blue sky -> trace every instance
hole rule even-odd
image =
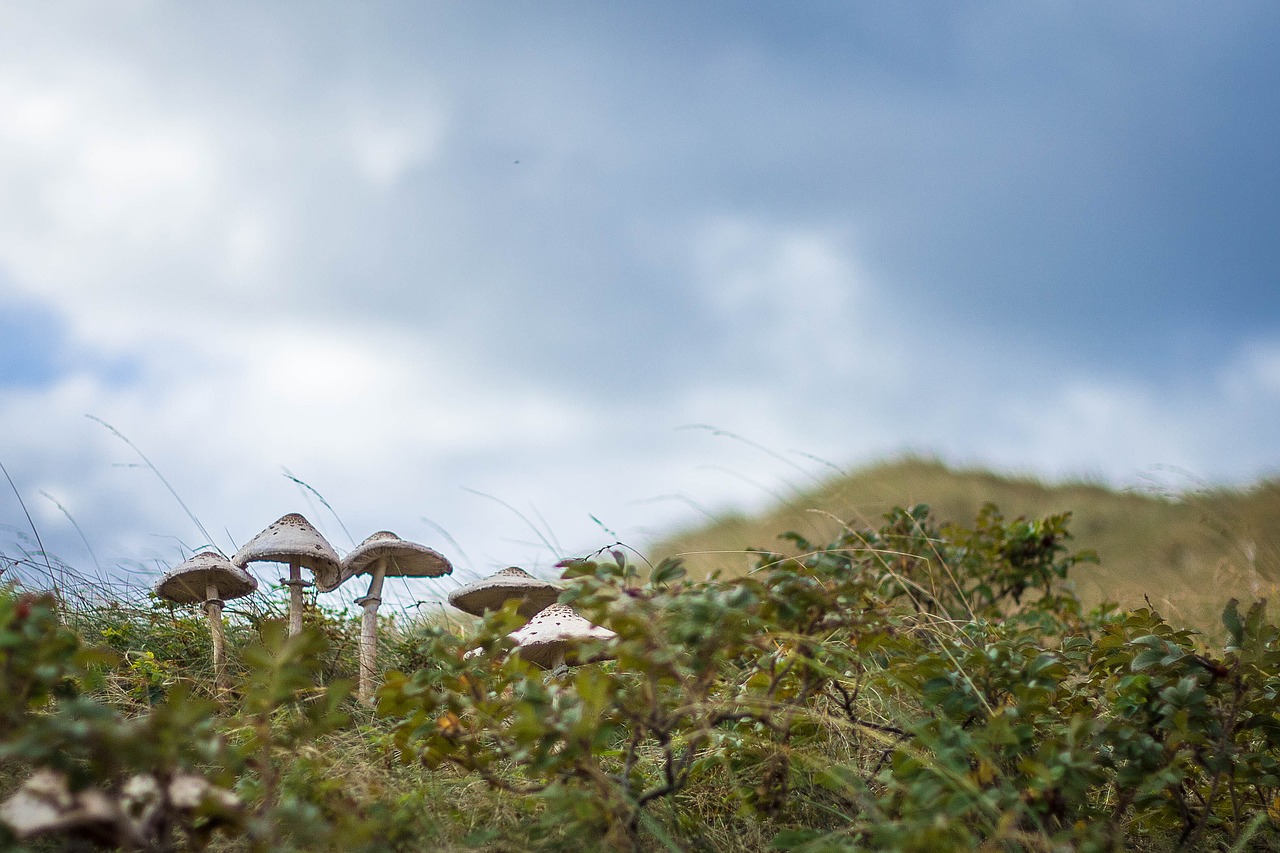
[[[1280,200],[1279,7],[1272,3],[645,3],[192,3],[133,1],[0,5],[0,454],[51,550],[81,566],[90,555],[59,504],[79,523],[99,563],[153,574],[203,542],[193,523],[130,448],[85,414],[110,422],[152,460],[225,551],[288,511],[303,510],[344,550],[353,546],[334,518],[281,473],[285,468],[323,493],[356,540],[383,526],[438,547],[472,573],[516,563],[543,570],[561,556],[609,544],[611,532],[634,544],[726,508],[752,508],[831,473],[811,455],[847,468],[908,450],[1050,477],[1089,476],[1128,486],[1160,480],[1242,483],[1280,471]],[[0,543],[15,554],[27,524],[14,495],[0,498]]]

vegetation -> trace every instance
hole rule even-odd
[[[1228,599],[1276,598],[1280,588],[1280,479],[1264,480],[1244,490],[1198,487],[1175,492],[1162,487],[1118,491],[1096,482],[1070,481],[1051,484],[1032,477],[1001,475],[982,469],[953,469],[935,459],[909,457],[838,475],[811,489],[795,492],[756,518],[732,514],[664,539],[650,549],[655,559],[680,556],[694,577],[743,575],[756,563],[752,549],[790,547],[777,544],[785,532],[798,531],[812,541],[829,541],[839,535],[845,523],[871,527],[882,514],[902,502],[929,504],[939,519],[962,522],[974,518],[984,504],[993,502],[1009,515],[1036,518],[1070,511],[1076,546],[1096,552],[1100,562],[1077,567],[1070,576],[1073,589],[1087,606],[1113,601],[1127,607],[1147,606],[1148,600],[1172,621],[1223,638],[1219,616]]]
[[[228,629],[230,692],[210,696],[208,636],[199,617],[164,608],[64,608],[51,597],[0,591],[0,797],[40,767],[60,771],[73,789],[92,787],[118,799],[140,773],[164,780],[192,773],[238,798],[234,808],[211,797],[186,811],[167,800],[139,846],[157,850],[560,850],[969,850],[1280,849],[1280,635],[1261,602],[1224,607],[1218,643],[1171,624],[1153,607],[1087,606],[1070,583],[1095,557],[1072,549],[1068,515],[1006,518],[993,506],[981,507],[967,527],[940,524],[925,505],[890,509],[876,524],[850,524],[822,543],[792,533],[785,553],[757,552],[752,570],[728,579],[694,580],[676,559],[639,569],[618,550],[564,563],[565,601],[618,636],[580,649],[579,660],[611,659],[545,673],[509,652],[515,605],[464,628],[427,621],[386,625],[379,638],[389,665],[372,712],[353,700],[348,676],[356,672],[357,622],[341,614],[315,612],[303,633],[290,638],[272,615],[234,614]],[[29,847],[81,845],[69,832]]]

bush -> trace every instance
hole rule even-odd
[[[301,636],[287,637],[278,620],[256,620],[233,631],[234,688],[220,697],[207,691],[203,623],[160,608],[99,615],[82,635],[68,628],[50,599],[0,590],[0,775],[12,786],[39,768],[61,773],[72,790],[93,789],[119,801],[135,779],[194,775],[239,798],[234,808],[211,801],[195,811],[162,800],[161,815],[126,844],[160,850],[219,843],[241,849],[423,850],[475,845],[495,848],[869,850],[1255,848],[1274,843],[1280,812],[1280,635],[1259,603],[1224,611],[1225,647],[1211,651],[1149,609],[1083,608],[1063,583],[1084,555],[1069,553],[1068,516],[1007,520],[988,506],[970,528],[936,525],[924,506],[891,511],[878,529],[850,530],[821,547],[792,535],[799,557],[759,552],[755,571],[734,580],[691,581],[678,562],[666,561],[643,574],[616,550],[561,564],[568,585],[561,600],[617,635],[581,646],[576,667],[544,672],[511,652],[515,605],[485,618],[470,635],[430,621],[387,632],[387,647],[405,668],[387,673],[375,717],[349,699],[344,673],[355,671],[353,619],[319,610]]]
[[[1224,616],[1233,642],[1219,657],[1198,652],[1189,633],[1172,629],[1152,611],[1085,613],[1060,583],[1086,554],[1068,554],[1067,516],[1007,521],[988,506],[971,529],[933,527],[926,507],[892,511],[879,530],[852,531],[821,548],[792,535],[803,556],[765,554],[747,578],[690,584],[676,562],[657,566],[644,582],[623,557],[562,564],[572,585],[561,598],[618,635],[606,645],[615,660],[545,675],[509,652],[512,612],[491,615],[472,642],[441,632],[428,655],[438,666],[388,677],[379,710],[395,720],[405,760],[457,765],[500,788],[538,796],[554,820],[614,846],[639,847],[645,837],[670,843],[682,827],[653,808],[695,785],[714,784],[734,809],[775,827],[774,847],[795,850],[970,849],[985,845],[1111,850],[1141,838],[1183,845],[1241,840],[1259,831],[1276,798],[1275,695],[1280,655],[1260,604],[1242,618],[1233,605]]]

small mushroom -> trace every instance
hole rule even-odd
[[[558,600],[561,590],[558,586],[534,577],[522,569],[513,566],[502,570],[490,576],[463,586],[448,595],[450,605],[470,614],[482,617],[487,610],[499,610],[506,601],[515,598],[522,600],[516,612],[529,619]]]
[[[290,568],[289,579],[282,582],[290,588],[289,635],[301,633],[303,600],[302,588],[310,583],[302,580],[301,568],[306,567],[313,573],[318,591],[326,592],[336,588],[340,581],[340,564],[337,554],[325,538],[300,514],[291,513],[274,522],[240,549],[230,562],[242,568],[250,562],[267,562],[288,563]]]
[[[210,625],[212,644],[215,690],[225,686],[225,643],[222,619],[222,608],[225,601],[249,595],[257,589],[257,581],[248,573],[215,552],[200,552],[169,571],[154,585],[154,592],[158,597],[180,604],[202,603]]]
[[[368,705],[372,700],[377,638],[377,615],[384,577],[438,577],[452,573],[452,566],[448,560],[431,548],[402,539],[392,532],[381,531],[371,535],[343,559],[341,566],[340,583],[358,574],[367,574],[371,576],[370,586],[366,595],[355,602],[363,607],[360,645],[358,696]]]
[[[0,819],[18,839],[23,840],[56,833],[67,833],[107,843],[115,841],[115,826],[118,821],[118,810],[106,794],[94,787],[75,792],[71,791],[66,775],[49,769],[39,769],[20,786],[15,793],[0,806]]]
[[[111,848],[140,849],[160,849],[161,833],[176,822],[189,828],[196,819],[202,820],[205,829],[237,819],[242,810],[241,800],[231,791],[214,786],[198,775],[180,771],[169,776],[166,790],[154,774],[142,774],[131,777],[114,793],[91,787],[72,792],[66,775],[58,771],[43,768],[35,771],[0,808],[0,820],[20,841],[54,835],[67,836],[67,842],[79,850],[76,840],[88,841]]]
[[[581,658],[577,652],[577,646],[587,640],[606,640],[616,636],[615,632],[593,624],[579,615],[569,605],[553,604],[537,614],[524,626],[508,635],[516,644],[516,650],[522,658],[544,669],[553,670],[567,664],[575,664],[612,658],[608,652],[600,652],[587,659]]]

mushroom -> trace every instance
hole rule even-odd
[[[577,654],[576,645],[589,640],[606,640],[616,636],[615,632],[593,624],[579,615],[569,605],[553,604],[537,614],[524,626],[508,635],[516,644],[516,650],[522,658],[543,669],[554,670],[564,665],[581,663],[612,658],[612,654],[605,651],[594,655],[588,660],[581,659]]]
[[[336,552],[323,536],[300,514],[291,513],[274,522],[240,549],[230,562],[242,568],[250,562],[258,561],[288,563],[290,568],[289,580],[282,582],[290,588],[289,633],[292,637],[302,631],[302,588],[310,582],[302,581],[301,568],[306,567],[313,573],[318,591],[326,592],[336,588],[340,581],[340,564]]]
[[[358,695],[361,701],[369,704],[372,700],[377,638],[377,611],[381,601],[381,591],[385,577],[438,577],[452,573],[452,566],[448,560],[431,548],[402,539],[392,532],[381,531],[371,535],[343,559],[341,566],[340,583],[358,574],[367,574],[371,576],[370,586],[366,595],[355,602],[363,607],[360,647]]]
[[[39,769],[20,786],[15,793],[0,806],[0,819],[18,839],[23,840],[53,833],[69,833],[108,843],[115,840],[115,825],[118,820],[118,810],[106,794],[93,787],[72,793],[65,774],[49,769]]]
[[[249,595],[257,589],[257,582],[252,576],[217,553],[201,551],[168,572],[154,585],[154,592],[158,597],[180,604],[202,603],[210,625],[215,689],[219,689],[225,685],[225,643],[222,619],[222,608],[225,601]]]
[[[115,794],[92,787],[72,792],[66,775],[58,771],[42,768],[35,771],[0,808],[0,821],[21,841],[49,835],[67,836],[71,839],[91,841],[111,848],[158,849],[161,833],[176,820],[189,828],[196,819],[202,820],[206,829],[225,821],[236,820],[242,808],[241,800],[231,791],[214,786],[198,775],[180,771],[168,776],[167,790],[155,775],[147,773],[130,777]]]
[[[469,614],[483,616],[486,610],[499,610],[506,601],[515,598],[523,600],[516,611],[526,618],[531,618],[558,600],[561,590],[558,586],[534,577],[522,569],[513,566],[502,570],[490,576],[463,586],[449,594],[448,599],[451,605]]]

